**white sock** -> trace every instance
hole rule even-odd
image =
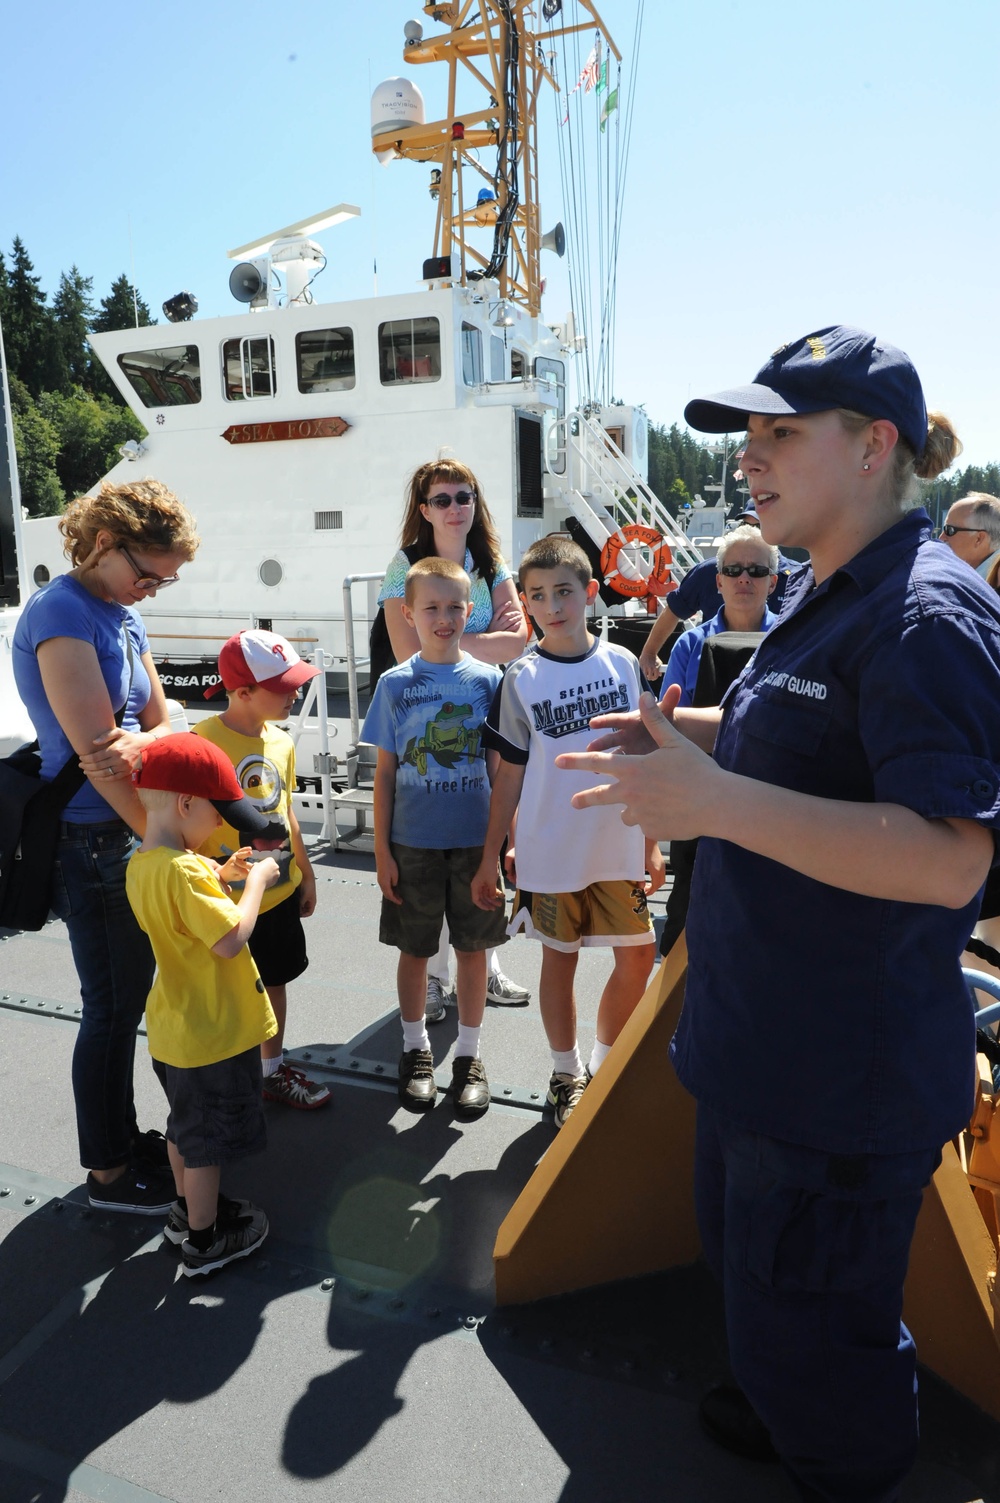
[[[263,1077],[266,1078],[276,1073],[283,1062],[283,1056],[279,1055],[272,1058],[262,1058],[262,1069]]]
[[[612,1046],[595,1039],[593,1050],[589,1062],[589,1069],[592,1076],[596,1073],[600,1066],[606,1058]]]
[[[468,1027],[459,1023],[455,1048],[455,1057],[479,1057],[479,1050],[481,1030],[481,1025],[476,1027]]]
[[[576,1043],[571,1051],[561,1051],[551,1050],[554,1072],[569,1075],[575,1078],[581,1078],[584,1073],[584,1068],[578,1045]]]
[[[420,1050],[430,1050],[430,1043],[424,1019],[413,1022],[402,1021],[403,1043],[404,1053],[415,1049]]]

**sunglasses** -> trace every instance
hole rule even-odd
[[[718,572],[728,578],[737,579],[744,573],[754,579],[759,579],[771,574],[770,566],[766,566],[762,564],[742,564],[732,563],[719,566]]]
[[[425,504],[440,510],[448,510],[453,503],[458,506],[464,508],[474,504],[476,497],[475,493],[465,490],[460,490],[453,496],[444,494],[428,497]]]
[[[163,577],[140,569],[123,544],[118,543],[118,549],[127,560],[135,575],[134,587],[139,590],[146,591],[166,587],[177,582],[179,578],[177,574],[167,577]]]
[[[952,524],[944,524],[941,528],[939,536],[952,537],[959,532],[978,532],[984,529],[956,526]]]

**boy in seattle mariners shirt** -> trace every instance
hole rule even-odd
[[[490,1104],[489,1086],[478,1052],[487,988],[486,952],[506,938],[497,856],[493,862],[492,888],[499,909],[486,911],[472,903],[470,882],[480,865],[489,809],[489,780],[481,728],[500,679],[500,670],[461,652],[461,637],[472,609],[469,577],[457,563],[431,556],[414,563],[406,575],[403,615],[419,638],[420,652],[380,677],[361,737],[378,748],[374,793],[375,848],[378,884],[383,895],[379,939],[400,951],[396,980],[404,1035],[398,1087],[402,1104],[415,1111],[432,1109],[435,1099],[434,1063],[425,1024],[427,961],[437,952],[442,921],[446,914],[457,959],[458,1034],[450,1088],[456,1113],[469,1119],[483,1114]]]
[[[481,865],[472,883],[476,905],[493,912],[501,906],[493,877],[502,844],[517,810],[516,859],[517,894],[509,933],[522,929],[544,945],[538,1001],[554,1065],[548,1095],[558,1128],[563,1125],[644,992],[654,958],[652,926],[645,899],[664,881],[664,862],[657,845],[607,811],[588,810],[586,820],[570,805],[571,796],[588,783],[554,767],[557,754],[587,747],[592,716],[635,708],[641,688],[637,659],[625,649],[596,640],[587,629],[586,611],[599,590],[585,553],[574,542],[552,535],[530,546],[520,565],[521,599],[542,634],[536,648],[509,666],[489,712],[483,738],[500,754]],[[578,1047],[574,981],[580,946],[610,946],[615,964],[600,1000],[594,1049],[586,1071]],[[513,840],[506,857],[509,870],[516,864]]]

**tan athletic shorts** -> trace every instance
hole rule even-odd
[[[582,946],[632,946],[651,942],[654,936],[643,884],[626,880],[592,883],[581,891],[550,894],[541,894],[518,890],[515,896],[512,919],[507,931],[511,938],[520,931],[562,952],[576,952]]]

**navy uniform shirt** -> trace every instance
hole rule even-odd
[[[960,974],[959,955],[978,915],[978,896],[962,909],[872,899],[824,884],[721,839],[701,839],[687,925],[690,964],[685,1004],[672,1049],[678,1076],[695,1097],[752,1131],[837,1154],[896,1153],[938,1148],[966,1124],[974,1101],[974,1010]],[[829,799],[902,804],[927,818],[959,817],[1000,828],[1000,602],[973,570],[930,538],[930,518],[918,511],[909,513],[817,588],[808,568],[782,615],[728,695],[714,755],[721,767],[761,781]]]
[[[716,560],[712,558],[698,564],[688,571],[676,590],[669,593],[665,598],[666,605],[681,620],[689,618],[700,610],[705,621],[714,616],[720,608],[721,594],[718,588]],[[767,606],[775,615],[779,613],[790,578],[804,566],[779,554],[776,587],[767,599]]]

